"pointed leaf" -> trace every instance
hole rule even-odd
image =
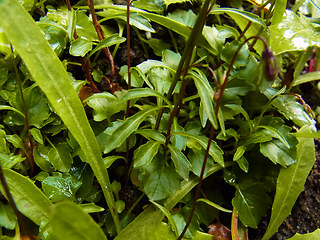
[[[97,223],[92,219],[90,215],[85,212],[81,207],[74,203],[70,202],[63,202],[56,204],[52,210],[50,217],[50,222],[52,226],[53,232],[55,236],[58,240],[66,240],[64,239],[73,240],[85,240],[98,239],[105,240],[107,239],[103,231]]]
[[[106,143],[106,146],[104,150],[104,153],[108,153],[112,151],[114,149],[120,146],[134,131],[138,129],[139,125],[154,111],[158,110],[160,108],[152,108],[150,109],[144,110],[139,112],[128,118],[119,126],[113,131],[110,137]]]
[[[87,40],[82,38],[79,38],[71,42],[70,46],[69,53],[74,56],[80,56],[84,57],[88,52],[92,50],[92,48],[93,42]]]
[[[41,222],[45,222],[48,220],[50,207],[53,206],[51,202],[32,181],[27,177],[25,177],[20,174],[8,169],[3,169],[3,173],[11,193],[19,211],[24,215],[33,221],[35,224],[40,225]],[[1,184],[0,187],[1,192],[5,195],[5,194]]]
[[[48,156],[50,162],[56,170],[63,172],[67,172],[70,170],[72,162],[71,151],[66,142],[62,143],[60,143],[55,147],[57,148],[53,148],[49,151]]]
[[[212,141],[210,147],[209,151],[209,155],[213,157],[214,160],[222,166],[224,166],[223,152],[221,148],[219,147],[215,141]],[[202,146],[202,148],[206,149],[208,142],[208,138],[201,136],[196,136],[191,134],[185,133],[173,132],[170,134],[175,135],[179,135],[187,137],[195,141]]]
[[[150,141],[145,144],[141,145],[134,153],[134,168],[140,167],[140,166],[149,164],[153,159],[153,157],[157,154],[160,144],[159,142],[151,141]]]
[[[171,158],[175,166],[177,173],[185,180],[187,180],[189,176],[189,171],[191,167],[191,164],[185,155],[179,149],[172,145],[168,145],[171,155]]]
[[[228,213],[232,213],[232,211],[224,208],[217,204],[210,201],[210,200],[202,198],[200,198],[196,201],[201,202],[203,202],[221,211]]]
[[[275,0],[275,5],[273,10],[272,21],[271,19],[272,24],[277,24],[281,23],[281,22],[283,18],[284,13],[286,9],[287,4],[287,0]]]
[[[213,104],[213,100],[214,92],[207,79],[203,72],[196,68],[193,72],[192,70],[190,73],[194,78],[194,82],[198,91],[201,101],[201,103],[207,116],[211,123],[214,127],[216,129],[218,128],[217,119],[216,120]]]
[[[297,146],[297,162],[290,167],[281,169],[277,181],[276,193],[272,209],[271,218],[266,232],[264,236],[263,235],[263,240],[269,239],[278,229],[278,228],[284,220],[290,213],[293,206],[304,187],[305,181],[315,161],[315,153],[314,140],[311,138],[301,138],[297,137],[299,142]],[[312,128],[309,126],[305,126],[298,131],[298,133],[308,133],[312,132]]]

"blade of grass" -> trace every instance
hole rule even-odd
[[[116,226],[117,232],[120,232],[120,225],[117,212],[116,211],[114,197],[112,193],[108,174],[103,163],[99,147],[94,134],[90,126],[83,107],[79,98],[74,90],[68,75],[61,62],[45,39],[43,34],[32,18],[28,13],[17,1],[11,0],[0,0],[0,16],[1,20],[0,24],[5,34],[25,63],[34,79],[45,94],[56,111],[77,141],[85,154],[87,160],[95,174],[101,186],[109,208]]]

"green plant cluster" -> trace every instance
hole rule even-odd
[[[232,239],[244,239],[249,228],[256,228],[272,206],[270,222],[263,240],[269,239],[289,214],[315,161],[314,138],[318,137],[312,110],[298,94],[300,84],[319,80],[318,66],[320,39],[318,24],[319,7],[312,1],[299,1],[290,10],[286,10],[287,1],[282,0],[258,1],[232,1],[226,8],[210,0],[190,4],[180,0],[133,1],[128,19],[126,6],[114,4],[109,1],[94,1],[94,8],[105,37],[101,39],[87,3],[80,1],[70,8],[58,1],[0,0],[0,162],[1,166],[0,239],[20,239],[20,235],[33,235],[40,239],[177,239],[188,223],[184,238],[195,239],[212,239],[203,227],[219,221],[219,216],[229,219]],[[139,54],[143,61],[131,66],[121,60],[126,53],[128,39]],[[200,182],[204,179],[201,198],[191,190]],[[117,70],[113,70],[110,59],[114,59]],[[124,33],[130,23],[131,35]],[[104,54],[108,50],[109,60]],[[318,230],[312,236],[320,235]],[[187,220],[192,213],[192,221]]]

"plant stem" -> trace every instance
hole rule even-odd
[[[211,0],[206,0],[203,5],[199,13],[193,28],[189,37],[186,44],[183,54],[181,58],[175,74],[172,80],[172,81],[171,85],[167,94],[167,98],[170,100],[172,96],[175,87],[178,81],[178,80],[183,72],[187,72],[190,65],[191,60],[193,51],[197,41],[202,32],[207,17],[208,9]],[[164,112],[163,108],[158,115],[155,127],[156,131],[158,129],[160,124],[161,118]]]
[[[97,18],[95,12],[93,0],[88,0],[88,5],[92,16],[93,24],[97,33],[98,37],[100,41],[104,40],[104,35],[101,27],[97,20]],[[115,76],[115,70],[114,61],[112,56],[108,47],[104,47],[103,50],[110,63],[111,67],[111,76]]]

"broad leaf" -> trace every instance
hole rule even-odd
[[[268,208],[271,201],[270,197],[269,197],[263,184],[258,182],[245,182],[240,184],[236,187],[237,189],[235,196],[232,201],[232,204],[236,210],[239,215],[241,221],[245,226],[249,226],[252,228],[257,228],[259,223],[262,218],[266,213]]]
[[[319,34],[315,30],[310,21],[308,21],[305,17],[301,15],[299,16],[295,13],[287,9],[281,22],[270,26],[270,44],[272,51],[276,54],[280,54],[284,52],[306,50],[310,46],[320,46]],[[296,24],[291,24],[294,22]]]
[[[290,213],[293,206],[302,190],[303,190],[305,181],[315,161],[314,142],[313,138],[308,138],[298,137],[299,142],[297,146],[297,162],[293,165],[287,168],[281,168],[277,181],[277,186],[276,193],[274,201],[272,208],[271,218],[266,232],[264,236],[263,235],[263,240],[269,239],[278,229],[278,228],[284,220]],[[298,133],[305,133],[312,132],[312,127],[306,126],[301,128]]]
[[[50,176],[46,178],[42,181],[42,188],[44,192],[52,202],[56,202],[64,200],[67,200],[76,201],[76,197],[75,194],[81,185],[81,182],[71,175],[67,173],[62,174],[60,173],[55,173],[54,176]]]
[[[66,240],[64,239],[73,240],[82,240],[97,239],[106,240],[107,238],[98,224],[93,220],[89,214],[85,212],[82,208],[74,203],[70,202],[63,202],[55,205],[52,210],[50,217],[50,221],[55,237],[59,240]]]
[[[143,110],[128,118],[115,129],[110,136],[108,140],[105,144],[104,153],[108,153],[112,151],[114,149],[120,146],[134,131],[138,129],[139,125],[154,111],[158,110],[160,108],[150,108],[152,109]]]
[[[71,151],[67,144],[68,143],[60,143],[54,148],[50,149],[49,153],[48,154],[48,158],[50,162],[57,171],[66,172],[68,172],[70,169],[72,162]]]
[[[0,227],[4,227],[4,228],[12,230],[15,228],[17,222],[17,218],[14,211],[11,206],[3,204],[4,203],[0,202]]]
[[[3,173],[11,193],[19,211],[24,215],[33,221],[35,224],[40,225],[41,222],[45,222],[48,220],[50,207],[52,206],[52,203],[30,179],[21,175],[20,174],[8,169],[3,169]],[[5,195],[2,185],[0,187],[1,192]]]
[[[71,42],[70,46],[69,53],[74,56],[80,56],[84,57],[88,52],[92,50],[92,48],[93,42],[87,40],[82,38],[79,38]]]

